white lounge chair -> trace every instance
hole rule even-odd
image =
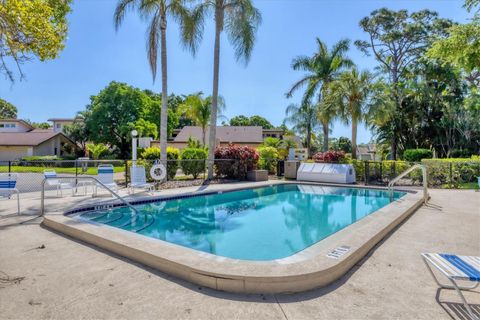
[[[99,165],[98,167],[97,180],[101,182],[103,185],[111,190],[118,191],[118,185],[115,183],[114,178],[114,169],[112,165]],[[97,195],[98,187],[104,187],[99,183],[95,183],[95,187],[94,194]]]
[[[135,188],[145,189],[150,193],[152,193],[154,188],[154,184],[152,183],[148,183],[146,180],[146,176],[145,167],[143,166],[132,166],[130,169],[130,173],[131,181],[128,185],[129,191],[129,193],[133,193]]]
[[[74,194],[74,184],[70,182],[63,182],[62,183],[60,179],[54,179],[58,177],[56,171],[52,170],[44,170],[44,177],[47,178],[46,184],[50,186],[54,186],[56,188],[57,196],[60,194],[60,196],[63,196],[63,190],[68,189],[72,190],[71,191],[72,197]]]
[[[0,196],[5,197],[9,200],[14,193],[17,195],[17,206],[18,214],[20,214],[20,200],[19,191],[16,187],[17,179],[18,178],[17,174],[13,173],[3,173],[5,174],[0,174]]]
[[[447,289],[455,289],[459,295],[467,311],[472,319],[480,319],[477,315],[474,314],[471,308],[468,304],[461,290],[465,290],[468,291],[476,288],[480,282],[480,257],[472,256],[464,256],[449,254],[427,253],[423,253],[422,257],[430,273],[439,287]],[[443,284],[442,285],[433,272],[431,266],[433,266],[445,276],[453,285]],[[456,283],[459,281],[467,281],[474,282],[474,284],[470,286],[460,286]]]

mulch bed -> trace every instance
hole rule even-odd
[[[193,179],[191,180],[179,180],[167,181],[157,186],[157,190],[161,190],[179,188],[187,187],[204,185],[217,184],[230,183],[234,182],[238,182],[240,180],[224,179],[215,179],[207,181],[208,180],[200,179]]]

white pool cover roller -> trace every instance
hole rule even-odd
[[[335,183],[355,183],[356,181],[355,171],[352,165],[348,164],[315,163],[302,163],[299,168],[297,174],[297,180],[302,181],[322,182]]]

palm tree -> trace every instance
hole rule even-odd
[[[187,29],[184,33],[188,39],[188,44],[193,51],[201,41],[206,15],[213,10],[215,25],[214,57],[213,76],[212,107],[209,133],[208,176],[209,180],[213,178],[213,163],[216,140],[216,131],[219,90],[220,41],[221,33],[226,30],[230,42],[234,48],[237,61],[242,60],[247,64],[251,56],[255,40],[256,32],[261,22],[261,14],[253,5],[251,0],[202,0],[202,3],[192,11],[190,22]]]
[[[302,101],[302,105],[309,105],[312,99],[316,94],[319,108],[321,103],[324,91],[328,84],[338,78],[338,76],[344,69],[353,65],[353,62],[345,55],[349,48],[349,40],[345,39],[341,40],[332,47],[329,52],[327,45],[318,38],[316,38],[318,48],[312,57],[304,56],[300,56],[294,59],[292,63],[292,69],[299,71],[304,71],[307,73],[292,86],[289,92],[287,92],[287,97],[291,98],[295,91],[306,86]],[[320,110],[319,115],[319,119],[322,125],[324,139],[323,148],[324,152],[328,150],[329,127],[334,115],[330,110]]]
[[[183,115],[192,120],[196,125],[201,127],[202,131],[202,142],[204,147],[206,144],[206,129],[211,119],[212,101],[212,97],[210,96],[202,98],[203,93],[201,92],[187,96],[183,104],[179,105],[179,112]],[[225,110],[225,103],[223,97],[219,96],[218,99],[218,111],[219,117],[224,117],[220,114]]]
[[[132,10],[137,10],[142,19],[149,21],[147,36],[147,55],[154,82],[157,74],[157,59],[159,42],[160,40],[161,58],[162,96],[162,102],[160,118],[160,150],[161,148],[160,159],[165,163],[167,159],[166,147],[167,149],[167,110],[168,106],[167,73],[167,42],[166,37],[167,21],[167,17],[170,16],[176,19],[180,22],[182,33],[182,41],[187,47],[190,40],[187,32],[189,20],[188,11],[185,6],[185,0],[119,0],[116,7],[114,15],[114,22],[116,30],[118,30],[123,21],[127,11]]]
[[[327,109],[331,107],[339,111],[341,118],[347,125],[351,123],[351,127],[352,131],[351,135],[352,145],[352,158],[356,160],[357,136],[357,131],[358,123],[364,121],[369,111],[369,97],[371,92],[372,82],[371,84],[372,76],[368,71],[359,72],[355,67],[350,70],[339,75],[339,79],[331,83],[326,90],[325,103]]]
[[[290,104],[286,109],[286,115],[285,122],[291,124],[293,130],[302,134],[305,134],[306,140],[306,145],[309,158],[311,155],[311,150],[312,132],[318,127],[319,123],[317,115],[317,108],[311,104],[307,104],[299,106],[295,104]]]

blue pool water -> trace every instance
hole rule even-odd
[[[248,260],[270,260],[288,257],[308,247],[392,202],[388,192],[381,190],[329,187],[300,184],[284,184],[269,187],[265,187],[149,203],[135,206],[140,213],[136,215],[127,207],[120,207],[110,210],[81,213],[82,218],[130,231],[190,248],[225,257]],[[398,199],[406,193],[395,192],[392,199]]]

